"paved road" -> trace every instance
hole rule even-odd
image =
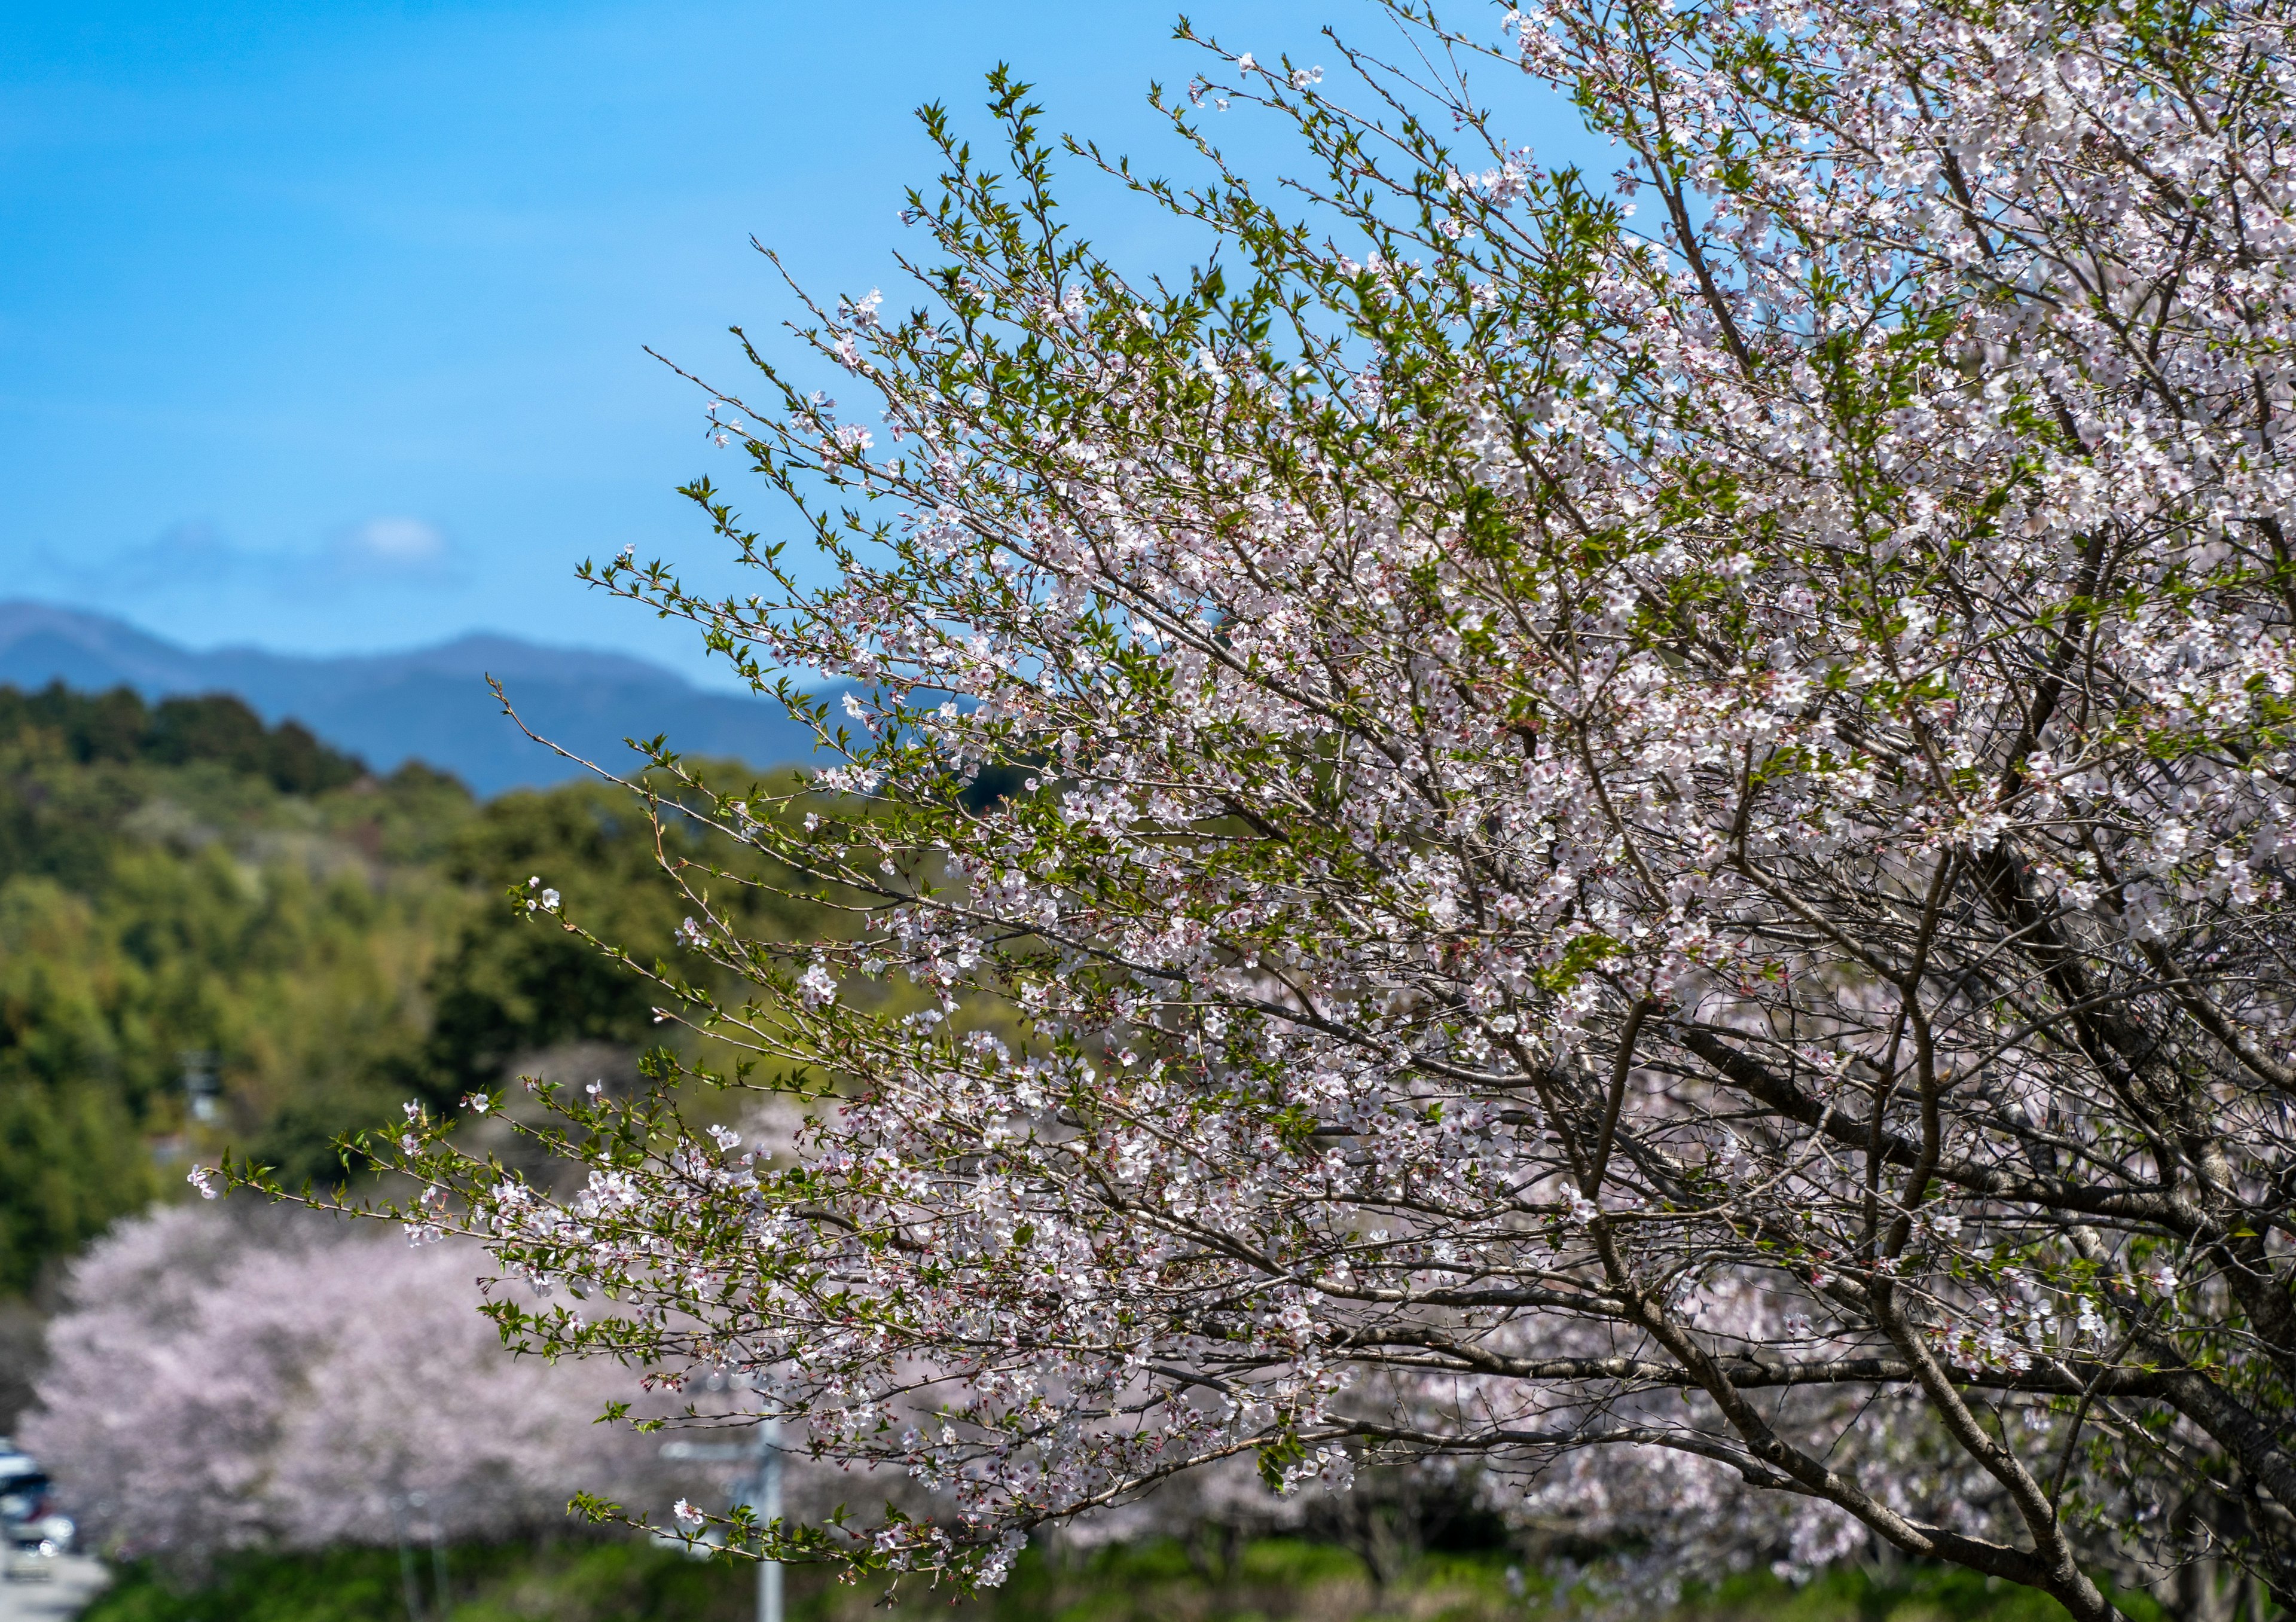
[[[53,1577],[40,1581],[0,1580],[0,1622],[63,1622],[76,1615],[110,1578],[99,1561],[85,1556],[66,1555],[54,1560]]]

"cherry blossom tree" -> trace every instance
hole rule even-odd
[[[51,1357],[22,1437],[56,1479],[93,1541],[135,1554],[193,1563],[234,1547],[391,1541],[405,1523],[434,1520],[457,1539],[563,1523],[568,1497],[583,1487],[660,1494],[678,1481],[652,1441],[592,1422],[629,1382],[611,1365],[512,1358],[476,1308],[486,1254],[467,1244],[411,1248],[398,1234],[320,1222],[246,1222],[197,1206],[163,1210],[124,1225],[76,1265],[67,1286],[70,1305],[50,1326]],[[705,1485],[687,1465],[684,1484],[701,1496]]]
[[[507,1267],[588,1298],[502,1319],[536,1346],[626,1357],[668,1380],[732,1368],[825,1459],[904,1469],[944,1496],[939,1512],[773,1530],[757,1546],[996,1581],[1027,1528],[1119,1503],[1209,1462],[1249,1457],[1277,1487],[1344,1492],[1361,1461],[1457,1460],[1522,1513],[1647,1526],[1691,1507],[1809,1561],[1874,1543],[2037,1588],[2092,1622],[2140,1580],[2204,1611],[2237,1569],[2296,1605],[2291,842],[2296,842],[2289,412],[2296,395],[2296,65],[2286,1],[1549,0],[1461,31],[1393,0],[1412,48],[1392,63],[1332,38],[1332,68],[1207,47],[1212,73],[1163,105],[1207,177],[1192,189],[1074,144],[1070,154],[1216,247],[1185,284],[1132,281],[1065,230],[1026,89],[992,80],[1011,164],[993,173],[933,110],[946,173],[911,200],[920,304],[814,303],[797,354],[849,373],[854,411],[755,348],[756,383],[710,393],[714,438],[743,446],[811,552],[751,528],[709,481],[689,492],[758,573],[758,595],[714,599],[627,553],[590,578],[672,617],[815,722],[835,760],[792,799],[695,772],[657,814],[701,816],[757,854],[754,866],[665,859],[692,900],[682,938],[756,987],[733,1002],[654,970],[662,1007],[735,1055],[699,1078],[809,1101],[793,1152],[764,1159],[686,1126],[676,1088],[622,1100],[554,1095],[588,1187],[564,1200],[452,1149],[453,1123],[411,1111],[398,1159],[427,1185],[410,1223],[482,1233]],[[1469,75],[1559,88],[1621,155],[1611,184],[1538,166],[1470,88]],[[749,939],[730,922],[750,886],[806,888],[844,906],[849,932],[808,946]],[[1297,126],[1308,176],[1270,192],[1223,161],[1210,120],[1254,108]],[[537,924],[577,931],[542,880],[527,894]],[[834,707],[782,672],[843,678]]]

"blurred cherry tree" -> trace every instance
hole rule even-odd
[[[50,1326],[51,1360],[20,1435],[50,1470],[95,1544],[189,1563],[235,1547],[391,1542],[407,1521],[437,1521],[450,1537],[469,1540],[564,1524],[566,1501],[578,1488],[627,1490],[647,1503],[686,1490],[723,1502],[694,1467],[664,1465],[656,1439],[594,1422],[606,1402],[631,1394],[627,1374],[608,1364],[512,1357],[477,1308],[486,1253],[469,1243],[413,1248],[397,1234],[317,1219],[285,1222],[196,1204],[129,1221],[99,1241],[70,1274],[67,1307]]]

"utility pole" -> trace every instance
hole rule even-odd
[[[758,1420],[756,1437],[754,1474],[737,1485],[735,1503],[749,1506],[761,1528],[770,1526],[782,1513],[782,1453],[779,1444],[779,1421],[772,1416]],[[757,1585],[757,1622],[783,1622],[783,1569],[780,1561],[759,1561]]]
[[[779,1419],[765,1415],[758,1419],[753,1444],[749,1451],[753,1470],[732,1483],[732,1508],[748,1507],[760,1528],[770,1526],[782,1513],[783,1454],[779,1443]],[[757,1581],[757,1622],[783,1622],[783,1569],[778,1561],[759,1561]],[[736,1446],[676,1440],[663,1445],[660,1451],[663,1458],[685,1461],[726,1460],[741,1456]]]
[[[397,1540],[402,1580],[403,1597],[409,1622],[425,1622],[414,1556],[410,1542],[406,1511],[411,1499],[419,1505],[421,1495],[403,1495],[392,1493],[388,1499]]]

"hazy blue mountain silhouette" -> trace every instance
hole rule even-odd
[[[0,683],[30,690],[57,680],[89,692],[127,685],[151,698],[176,694],[233,692],[269,721],[295,718],[325,741],[387,772],[412,758],[455,774],[482,795],[578,776],[580,770],[519,733],[488,691],[484,677],[493,674],[535,731],[603,766],[618,769],[636,761],[622,740],[663,733],[682,754],[740,759],[761,767],[802,759],[811,753],[811,737],[770,700],[702,691],[668,669],[618,654],[545,647],[503,636],[472,635],[405,653],[329,658],[296,657],[242,648],[196,653],[107,617],[37,602],[0,602]]]

